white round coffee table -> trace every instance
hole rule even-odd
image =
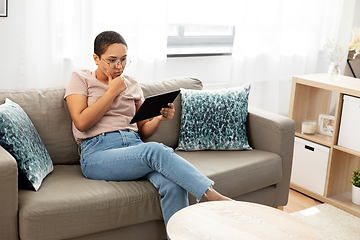
[[[218,240],[222,239],[226,240],[237,239],[255,240],[265,239],[267,240],[272,239],[276,240],[287,239],[303,239],[309,240],[316,239],[316,236],[310,227],[296,218],[278,209],[258,204],[236,201],[219,201],[215,202],[209,202],[192,205],[181,210],[174,214],[170,219],[167,225],[167,234],[171,240],[189,240],[214,239]]]

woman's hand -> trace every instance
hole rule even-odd
[[[105,72],[104,72],[108,78],[108,84],[109,90],[107,90],[111,92],[116,95],[115,96],[119,95],[119,94],[127,89],[127,87],[124,78],[121,77],[123,76],[119,76],[115,78],[113,78],[109,72],[105,68]]]
[[[142,139],[144,140],[152,136],[156,132],[160,125],[162,121],[170,120],[174,117],[175,111],[175,109],[174,104],[170,103],[168,104],[169,108],[164,108],[160,110],[161,115],[154,118],[150,121],[148,120],[144,120],[137,123],[137,124],[139,131],[138,131]],[[140,107],[141,106],[137,106],[137,111]]]
[[[159,116],[159,120],[162,121],[171,120],[174,116],[175,112],[175,108],[173,103],[168,103],[169,108],[162,108],[160,112],[162,114]]]

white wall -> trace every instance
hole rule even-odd
[[[23,45],[21,34],[22,27],[21,26],[21,12],[20,1],[8,1],[8,17],[0,17],[0,51],[1,55],[0,60],[0,88],[7,88],[8,83],[19,77],[20,65],[16,64],[22,56],[21,52],[19,50],[18,46]]]

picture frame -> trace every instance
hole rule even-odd
[[[0,0],[0,17],[7,17],[8,15],[8,0]]]
[[[335,119],[335,117],[331,115],[321,114],[319,116],[319,122],[318,120],[319,126],[319,133],[324,134],[330,136],[332,136],[333,132],[334,125]]]

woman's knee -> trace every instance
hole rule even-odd
[[[167,148],[169,148],[164,145],[164,144],[156,142],[148,142],[144,143],[144,146],[152,149],[162,150]]]
[[[148,142],[143,144],[145,145],[144,146],[147,151],[151,153],[156,155],[167,154],[171,154],[173,153],[173,149],[161,143],[153,142]]]

